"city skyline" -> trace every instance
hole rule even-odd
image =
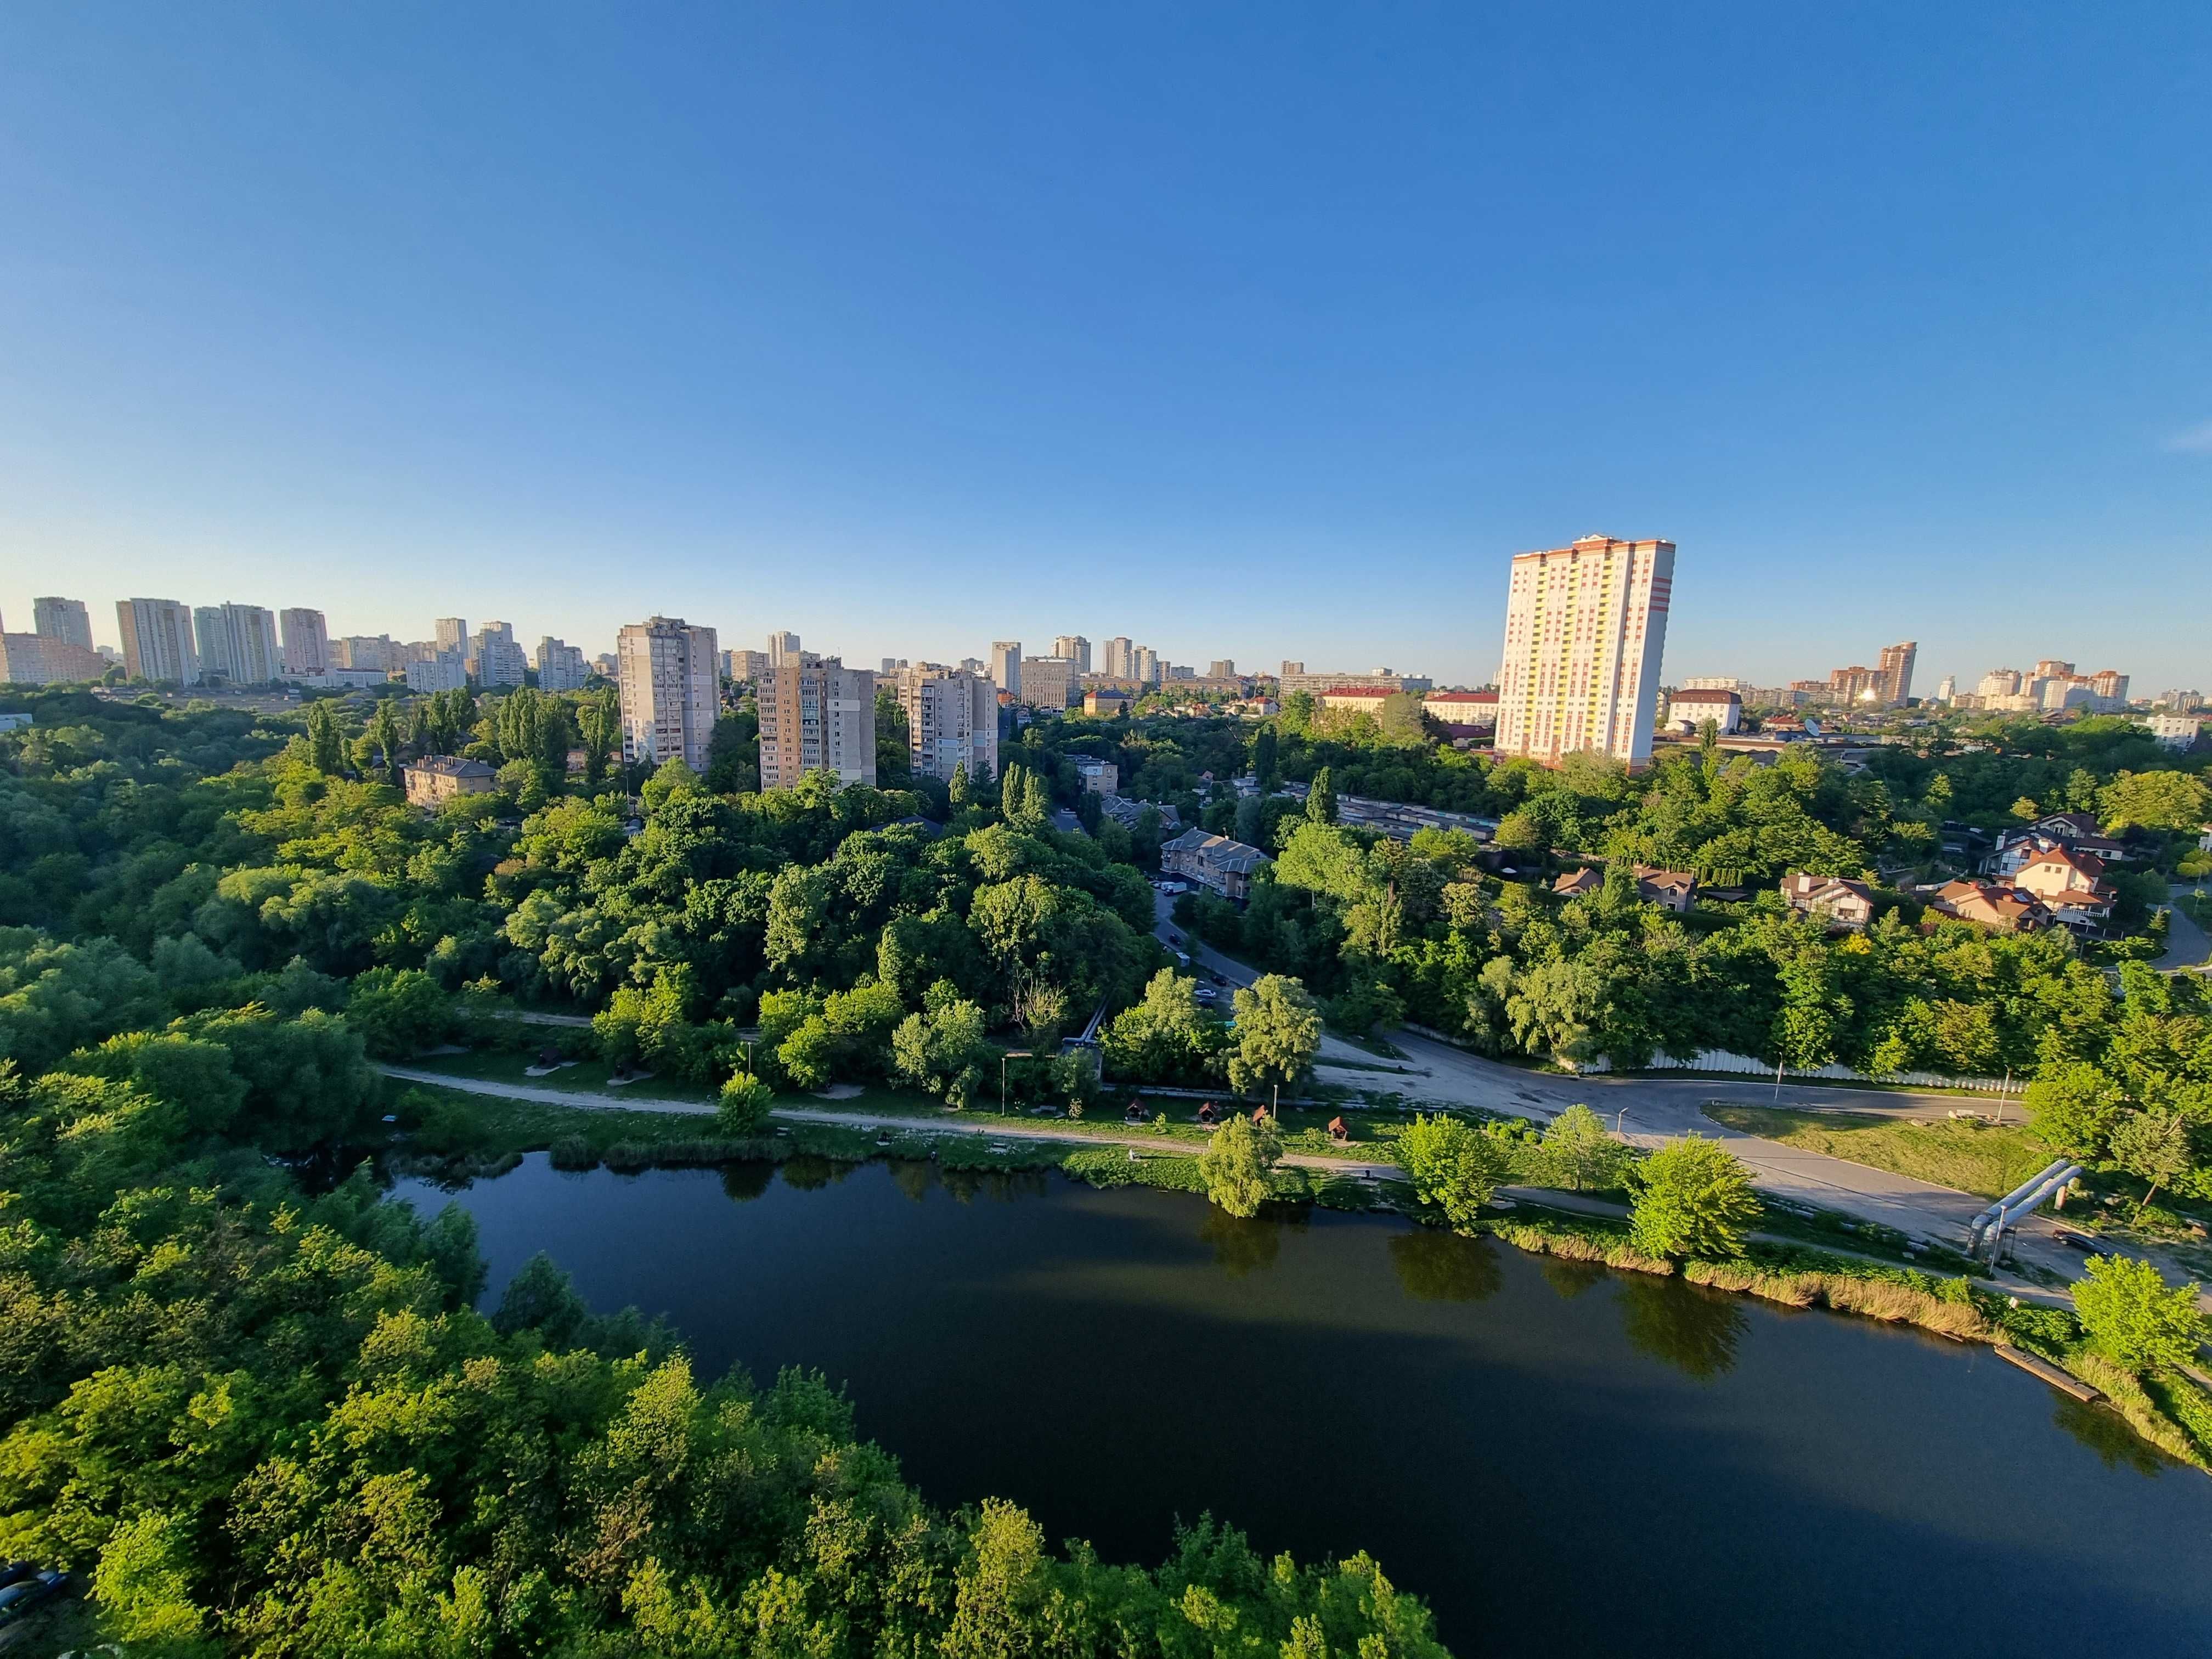
[[[977,652],[991,637],[1138,636],[1175,660],[1391,665],[1466,684],[1495,673],[1505,560],[1589,532],[1670,539],[1684,550],[1666,672],[1784,683],[1914,637],[1926,684],[2044,653],[2125,667],[2142,684],[2212,679],[2184,618],[2212,605],[2212,367],[2197,273],[2211,236],[2190,121],[2203,19],[2113,31],[2053,11],[1994,35],[1962,17],[1917,18],[1913,75],[1879,20],[1842,15],[1740,31],[1716,20],[1367,19],[1355,65],[1327,26],[1251,33],[1221,18],[1089,19],[979,11],[878,18],[860,34],[827,15],[701,18],[675,27],[576,15],[517,64],[488,20],[455,21],[433,42],[397,22],[327,13],[145,18],[129,32],[56,9],[0,19],[11,231],[0,335],[14,393],[0,413],[0,605],[11,618],[64,569],[78,592],[319,606],[347,632],[414,634],[416,608],[515,617],[519,635],[606,642],[635,610],[623,591],[745,640],[787,625],[860,660]],[[2160,605],[2070,606],[2063,638],[2022,629],[2007,573],[2054,570]],[[1589,125],[1567,88],[1667,85],[1634,124]],[[604,110],[585,151],[562,117],[611,74],[641,92]],[[1085,572],[1079,614],[1038,572]],[[2094,168],[2064,134],[2100,133]]]

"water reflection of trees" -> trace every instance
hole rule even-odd
[[[1403,1289],[1411,1297],[1425,1301],[1471,1302],[1485,1299],[1502,1289],[1505,1279],[1494,1247],[1486,1240],[1466,1237],[1442,1230],[1423,1229],[1397,1235],[1389,1241],[1392,1263]]]
[[[901,1194],[913,1202],[921,1203],[939,1182],[939,1167],[933,1159],[892,1159],[890,1167],[893,1184]]]
[[[942,1168],[938,1177],[944,1190],[961,1203],[971,1203],[979,1198],[1000,1202],[1044,1195],[1048,1185],[1042,1171],[1011,1171],[979,1169]]]
[[[1212,1249],[1215,1264],[1232,1277],[1242,1278],[1258,1269],[1272,1267],[1279,1256],[1285,1221],[1268,1216],[1244,1218],[1233,1217],[1210,1204],[1206,1208],[1198,1235]]]
[[[722,1165],[721,1172],[722,1185],[726,1196],[734,1201],[745,1202],[758,1199],[767,1191],[775,1178],[776,1164],[766,1160],[750,1160]]]
[[[1671,1279],[1637,1275],[1622,1277],[1617,1297],[1628,1341],[1640,1352],[1666,1363],[1701,1381],[1710,1381],[1732,1369],[1748,1319],[1743,1309],[1727,1293],[1709,1291]]]
[[[825,1188],[833,1181],[844,1179],[851,1167],[817,1155],[798,1154],[782,1162],[780,1167],[785,1182],[798,1191],[813,1191]]]
[[[1538,1257],[1539,1269],[1547,1284],[1562,1300],[1571,1300],[1601,1282],[1609,1272],[1600,1263],[1545,1255]]]
[[[2054,1424],[2098,1455],[2107,1468],[2127,1467],[2143,1475],[2155,1476],[2164,1472],[2166,1462],[2115,1412],[2096,1404],[2063,1397],[2054,1413]]]

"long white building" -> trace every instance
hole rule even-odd
[[[694,771],[704,775],[714,723],[719,713],[718,643],[714,628],[689,626],[683,619],[653,617],[643,623],[623,626],[617,638],[617,685],[625,762],[655,764],[679,757]]]
[[[1517,554],[1511,564],[1494,751],[1501,757],[1521,755],[1554,765],[1569,754],[1587,750],[1638,766],[1650,760],[1675,552],[1674,544],[1663,540],[1625,541],[1590,535],[1562,548]]]

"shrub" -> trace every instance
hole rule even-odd
[[[2197,1305],[2197,1285],[2168,1288],[2157,1269],[2146,1263],[2114,1255],[2094,1258],[2075,1293],[2077,1315],[2093,1347],[2113,1362],[2132,1370],[2190,1364],[2208,1334],[2205,1317]]]
[[[774,1096],[772,1087],[751,1073],[740,1072],[732,1074],[721,1086],[717,1114],[719,1126],[725,1133],[737,1136],[757,1135],[767,1124]]]
[[[1644,1160],[1633,1174],[1636,1193],[1631,1216],[1631,1235],[1638,1248],[1654,1255],[1669,1257],[1726,1257],[1741,1255],[1745,1227],[1760,1213],[1745,1166],[1717,1141],[1698,1136],[1671,1141]]]

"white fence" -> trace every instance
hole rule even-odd
[[[1952,1089],[1996,1094],[2006,1093],[2009,1085],[1999,1079],[1948,1076],[1916,1070],[1876,1077],[1834,1063],[1814,1068],[1784,1068],[1783,1077],[1878,1083],[1905,1086]],[[1776,1069],[1759,1059],[1725,1051],[1706,1050],[1685,1061],[1662,1054],[1655,1055],[1644,1071],[1680,1070],[1774,1078]],[[1601,1073],[1613,1070],[1610,1061],[1601,1058],[1573,1065],[1579,1073]]]

